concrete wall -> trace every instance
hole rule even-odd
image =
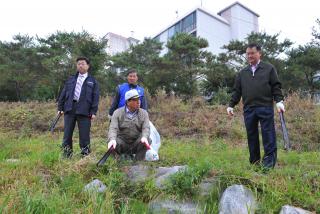
[[[225,19],[229,21],[231,29],[231,39],[236,40],[242,40],[247,37],[247,35],[251,33],[252,32],[256,32],[259,30],[258,27],[258,18],[257,16],[241,6],[237,4],[222,13],[221,16],[225,18]]]
[[[224,51],[220,48],[224,45],[229,43],[231,37],[230,26],[224,22],[206,13],[199,10],[197,12],[197,36],[204,38],[208,40],[209,45],[210,46],[206,49],[214,54],[218,54]]]

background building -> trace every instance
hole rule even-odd
[[[258,19],[259,15],[242,4],[238,2],[236,2],[217,13],[217,15],[209,12],[202,8],[197,8],[188,13],[184,16],[170,25],[159,33],[154,38],[161,42],[165,45],[169,39],[177,33],[184,32],[207,39],[210,46],[206,49],[214,54],[223,53],[222,46],[228,44],[232,40],[243,40],[246,36],[252,32],[256,32],[259,30],[258,25]],[[162,52],[163,55],[167,50],[164,45],[164,49]]]
[[[130,45],[135,45],[139,43],[139,40],[136,39],[131,37],[127,38],[117,34],[109,32],[109,33],[106,34],[104,38],[108,40],[106,52],[110,55],[112,56],[125,51],[129,49]]]

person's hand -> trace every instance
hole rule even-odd
[[[276,103],[277,111],[280,112],[285,112],[285,107],[283,103],[283,101],[279,101],[281,102]]]
[[[109,113],[108,116],[107,116],[110,121],[112,117]]]
[[[149,145],[148,141],[146,137],[142,137],[141,139],[141,143],[143,143]]]
[[[93,121],[96,117],[97,116],[93,114],[92,116],[91,114],[91,118]]]
[[[114,150],[116,147],[116,140],[111,140],[108,144],[108,148],[109,150],[112,146]]]
[[[227,110],[228,115],[233,116],[234,115],[233,108],[232,107],[228,107]]]
[[[62,111],[58,111],[57,113],[62,115],[64,112]]]

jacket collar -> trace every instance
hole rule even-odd
[[[262,69],[264,66],[264,62],[260,61],[256,68],[257,71],[260,67]],[[251,65],[249,64],[246,68],[245,66],[245,70],[251,71]]]
[[[75,77],[78,78],[79,74],[79,72],[77,70]],[[87,74],[87,78],[91,77],[91,75],[88,71]]]

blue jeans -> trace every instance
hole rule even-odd
[[[260,155],[260,149],[259,136],[258,123],[260,122],[263,143],[264,151],[264,156],[262,162],[264,167],[272,168],[275,166],[277,155],[276,137],[274,121],[274,111],[272,106],[265,107],[244,107],[244,119],[247,132],[248,143],[250,156],[250,163],[254,164],[256,163],[260,163],[261,156]]]

